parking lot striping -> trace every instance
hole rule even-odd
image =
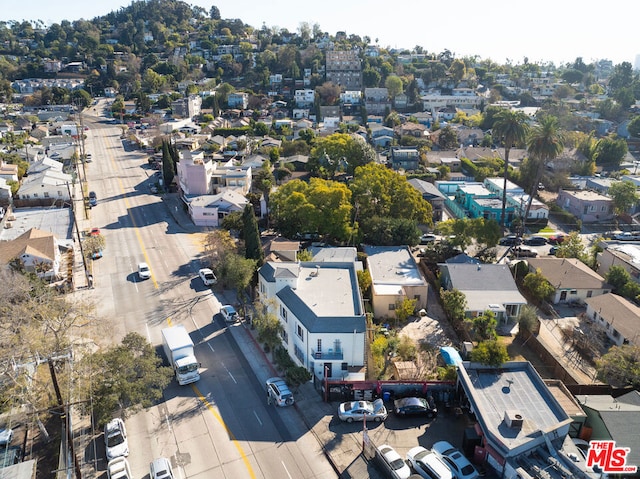
[[[282,464],[284,469],[287,474],[287,476],[291,479],[292,479],[292,477],[289,473],[288,469],[287,469],[285,464],[284,461],[281,461]]]
[[[256,479],[256,476],[249,462],[248,458],[244,452],[241,446],[233,434],[219,414],[215,410],[213,406],[202,394],[196,386],[192,382],[191,386],[198,398],[207,408],[226,431],[239,453],[251,478]]]
[[[258,415],[256,411],[254,410],[253,412],[257,420],[261,427],[263,424]]]

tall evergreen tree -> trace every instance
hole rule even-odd
[[[259,268],[264,263],[264,253],[261,242],[259,229],[252,205],[248,203],[243,210],[243,229],[245,244],[245,258],[256,260]]]
[[[172,183],[175,175],[175,167],[173,158],[171,152],[172,145],[171,145],[165,140],[163,140],[162,145],[162,164],[163,176],[165,187],[167,190]]]

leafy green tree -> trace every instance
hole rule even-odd
[[[127,334],[123,339],[120,345],[89,355],[82,359],[83,365],[80,370],[92,372],[89,388],[92,400],[93,412],[98,425],[102,425],[112,418],[114,414],[125,415],[131,414],[142,407],[148,407],[162,398],[163,391],[169,384],[173,375],[172,367],[162,366],[162,359],[156,354],[154,346],[138,333],[133,332]]]
[[[403,83],[401,78],[395,75],[389,75],[385,81],[385,87],[387,88],[389,97],[393,99],[397,95],[403,91]]]
[[[283,327],[276,314],[272,312],[272,308],[260,302],[254,302],[254,315],[252,319],[252,324],[256,329],[258,341],[266,345],[269,350],[274,350],[283,343],[281,337]]]
[[[445,150],[450,150],[458,148],[459,142],[457,134],[451,127],[447,125],[441,129],[439,133],[437,142],[440,149]]]
[[[638,202],[639,198],[635,184],[632,181],[626,180],[624,181],[616,182],[611,185],[608,191],[608,195],[612,198],[616,212],[619,214],[625,213]]]
[[[370,288],[372,284],[372,279],[369,270],[360,270],[356,272],[360,291],[363,296],[368,293]]]
[[[83,251],[87,260],[92,258],[93,255],[98,253],[103,250],[104,250],[106,243],[104,236],[101,234],[97,235],[91,235],[85,238],[83,242]]]
[[[238,231],[242,230],[242,215],[238,212],[235,216],[238,220],[234,228],[229,228],[225,230],[219,229],[213,231],[207,234],[204,244],[204,255],[205,263],[209,265],[213,270],[220,273],[222,269],[222,265],[225,257],[231,253],[236,253],[236,244],[228,229],[234,229]],[[229,214],[227,218],[235,215]]]
[[[291,237],[300,233],[316,233],[327,236],[339,241],[348,241],[352,234],[351,215],[352,211],[351,200],[351,191],[342,183],[316,178],[312,178],[309,183],[298,180],[293,180],[285,184],[271,195],[271,212],[279,230],[286,236]]]
[[[260,233],[254,211],[253,207],[250,203],[245,206],[243,213],[243,236],[245,243],[245,258],[255,260],[258,267],[262,265],[264,261],[264,251],[262,247]]]
[[[498,112],[492,129],[492,135],[495,140],[502,140],[505,152],[503,175],[504,179],[502,203],[502,210],[500,220],[500,226],[504,226],[506,221],[505,213],[506,207],[507,183],[508,178],[509,156],[511,148],[520,144],[524,144],[528,130],[527,123],[527,116],[520,110],[503,109],[502,111]]]
[[[499,367],[510,359],[506,346],[495,340],[488,340],[480,343],[471,351],[470,356],[471,361],[494,367]]]
[[[239,293],[244,292],[250,285],[256,271],[256,260],[244,258],[236,253],[229,253],[225,255],[219,268],[220,276],[226,286],[234,289]]]
[[[350,185],[353,196],[353,201],[357,208],[357,218],[363,221],[370,218],[381,217],[403,218],[413,220],[426,225],[432,225],[432,215],[431,206],[409,182],[405,176],[387,168],[383,165],[371,163],[356,169],[354,178]]]
[[[394,313],[396,318],[396,323],[402,325],[406,322],[409,317],[414,314],[417,301],[416,299],[405,298],[400,301],[396,301]]]
[[[632,280],[630,274],[623,266],[617,265],[612,265],[604,276],[607,283],[611,284],[613,287],[613,291],[617,293],[621,292],[625,284]]]
[[[585,248],[578,231],[572,231],[557,249],[556,253],[556,257],[563,258],[577,258],[581,260],[586,259]]]
[[[443,303],[443,309],[452,322],[456,322],[463,321],[465,317],[467,304],[466,297],[463,293],[456,289],[448,290],[441,289],[440,292],[441,299]]]
[[[171,146],[165,139],[162,144],[162,160],[163,176],[166,189],[172,184],[175,174],[175,167],[174,160],[171,154]]]
[[[540,269],[537,269],[536,272],[527,274],[522,282],[524,286],[537,301],[541,301],[549,299],[556,289],[549,283],[543,275]]]
[[[294,389],[298,388],[299,386],[308,382],[313,378],[312,373],[302,366],[293,366],[286,369],[285,374],[285,379],[288,385]]]
[[[482,314],[475,317],[466,319],[465,322],[470,326],[476,340],[479,341],[496,340],[497,336],[496,327],[497,329],[497,321],[495,315],[492,311],[488,310]]]
[[[632,137],[636,138],[640,137],[640,115],[637,115],[631,119],[627,126],[627,129],[629,133]]]
[[[604,165],[614,167],[618,167],[627,153],[628,149],[626,142],[623,138],[619,138],[616,134],[613,134],[608,137],[600,139],[597,144],[596,151],[597,149],[596,163],[599,165]]]
[[[414,361],[417,359],[418,353],[416,345],[414,340],[408,336],[402,335],[399,339],[397,350],[398,356],[404,361]]]
[[[536,172],[535,178],[532,184],[524,216],[525,222],[528,217],[533,199],[536,195],[541,176],[545,165],[560,155],[564,148],[563,135],[560,133],[557,118],[552,116],[544,116],[534,128],[527,140],[527,149],[531,159],[537,163],[534,168]]]
[[[640,346],[628,344],[630,345],[613,346],[606,354],[596,361],[597,369],[599,377],[602,381],[615,387],[631,387],[637,390],[640,386]]]
[[[366,142],[361,136],[342,133],[336,133],[323,138],[316,139],[310,153],[308,166],[310,171],[317,176],[321,176],[331,179],[336,172],[343,171],[348,174],[352,175],[357,167],[365,165],[375,161],[376,157],[375,151]]]

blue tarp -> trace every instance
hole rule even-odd
[[[440,353],[444,360],[446,365],[450,365],[457,366],[462,363],[462,359],[459,353],[455,348],[451,347],[440,347]]]

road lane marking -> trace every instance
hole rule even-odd
[[[251,478],[256,479],[256,476],[244,451],[232,432],[221,417],[216,411],[214,407],[207,400],[195,385],[192,382],[191,387],[198,398],[212,414],[214,417],[226,431],[240,455]]]
[[[258,415],[256,411],[254,410],[253,412],[257,420],[261,427],[263,424]]]
[[[231,378],[234,382],[236,385],[237,383],[237,382],[231,372],[227,370],[228,373]]]

